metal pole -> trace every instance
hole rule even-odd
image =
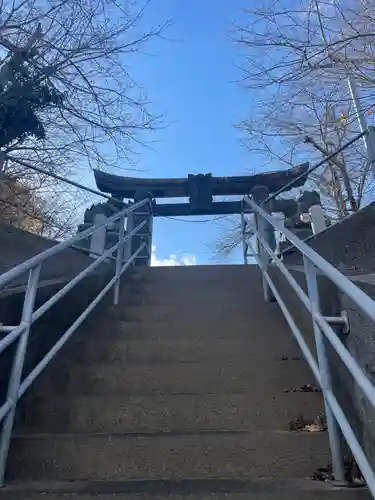
[[[135,213],[131,212],[127,214],[126,225],[126,230],[127,234],[129,234],[133,231],[135,227],[134,214]],[[125,245],[124,252],[124,260],[127,261],[131,258],[132,252],[132,238],[129,238],[126,243]]]
[[[360,106],[360,99],[358,94],[357,87],[354,77],[350,73],[347,78],[349,88],[355,111],[359,126],[361,132],[367,132],[363,137],[363,139],[368,159],[370,163],[372,172],[375,176],[375,131],[374,127],[369,127]]]
[[[341,433],[330,406],[325,396],[327,390],[332,391],[331,382],[331,377],[328,359],[326,351],[325,340],[319,326],[312,316],[313,327],[316,346],[319,369],[321,377],[321,383],[323,394],[330,446],[332,457],[332,467],[335,480],[344,482],[345,478],[343,458]],[[311,303],[311,313],[320,312],[320,306],[316,266],[304,255],[303,257],[304,261],[305,274],[309,298]]]
[[[11,406],[9,411],[4,420],[1,432],[0,453],[0,485],[3,486],[8,454],[18,399],[18,395],[24,364],[30,330],[32,322],[32,317],[40,274],[41,264],[30,270],[27,287],[25,295],[21,320],[21,324],[23,327],[23,331],[19,339],[16,351],[14,358],[8,386],[7,399]]]
[[[276,247],[276,243],[274,231],[274,227],[263,217],[258,213],[256,217],[257,230],[258,230],[260,238],[264,240],[274,251]],[[252,198],[257,205],[262,204],[262,208],[268,212],[272,210],[271,204],[267,202],[269,191],[265,186],[255,186],[252,191]],[[270,256],[263,246],[262,242],[258,240],[259,255],[262,263],[262,270],[266,272],[271,261],[271,257]],[[266,279],[263,274],[263,283],[264,297],[267,302],[273,301],[274,297]]]
[[[367,123],[365,119],[364,115],[360,107],[360,100],[358,94],[357,88],[354,77],[350,73],[347,77],[347,80],[351,96],[359,126],[361,132],[365,132],[367,129]],[[364,137],[364,142],[367,150],[367,140],[365,135]]]
[[[241,213],[241,234],[243,249],[243,254],[244,264],[246,265],[248,264],[247,251],[248,249],[245,237],[246,226],[246,222],[244,212],[243,210]]]
[[[149,217],[147,226],[149,231],[149,235],[146,249],[148,253],[148,266],[151,266],[152,248],[153,227],[153,216],[152,212],[151,212]]]
[[[51,177],[55,179],[68,184],[74,187],[78,188],[106,199],[110,201],[114,201],[118,202],[123,206],[125,205],[123,200],[111,196],[101,192],[101,191],[93,189],[79,183],[66,178],[49,171],[40,167],[35,166],[28,163],[23,160],[18,158],[11,155],[6,154],[5,159],[19,164],[25,167]]]
[[[256,245],[257,251],[261,265],[263,292],[265,301],[270,302],[273,297],[272,293],[269,287],[267,280],[264,275],[264,271],[267,271],[269,261],[269,257],[268,253],[263,246],[262,239],[266,239],[265,234],[265,224],[268,222],[264,220],[260,214],[254,212],[254,224],[256,231]]]
[[[358,94],[357,87],[354,77],[350,72],[347,73],[347,80],[349,89],[354,107],[360,130],[362,133],[369,132],[368,134],[363,135],[364,144],[373,174],[375,175],[375,133],[370,131],[366,120],[360,106],[360,99]],[[327,37],[326,37],[319,6],[319,1],[315,0],[316,9],[317,9],[318,20],[320,27],[322,39],[327,49],[329,58],[331,58]],[[337,64],[343,64],[340,62],[333,61],[332,65],[333,69]]]
[[[118,225],[119,231],[119,245],[117,249],[116,262],[116,272],[115,270],[116,282],[114,288],[114,305],[117,305],[119,301],[120,283],[121,275],[121,271],[124,255],[125,219],[125,214],[120,217]]]
[[[375,176],[375,127],[371,126],[368,126],[367,131],[366,137],[367,143],[367,147],[368,159],[370,163],[370,166],[374,176]]]

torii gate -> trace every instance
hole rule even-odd
[[[296,180],[292,187],[299,187],[304,185],[306,178],[303,174],[308,172],[309,162],[290,169],[246,176],[214,177],[210,174],[189,175],[185,178],[155,179],[146,179],[127,177],[110,174],[99,170],[94,170],[96,184],[99,190],[112,196],[114,202],[107,202],[107,206],[118,207],[122,199],[122,206],[126,206],[126,199],[130,199],[129,204],[149,198],[152,203],[152,215],[145,213],[143,208],[133,212],[132,221],[129,217],[126,230],[130,231],[143,221],[147,221],[147,234],[140,235],[132,238],[132,247],[139,248],[139,237],[147,242],[147,248],[151,249],[152,233],[152,218],[163,216],[220,215],[241,214],[243,205],[241,200],[231,201],[215,201],[214,196],[244,196],[249,194],[256,188],[261,187],[263,193],[274,193],[290,182]],[[296,216],[301,210],[300,204],[294,200],[280,200],[272,200],[271,212],[283,212],[287,218]],[[178,197],[188,198],[190,202],[178,203],[159,203],[157,199],[172,198]],[[148,265],[150,252],[146,251],[140,254],[136,265]],[[90,210],[97,213],[103,212],[103,208],[97,210],[95,206]],[[86,213],[85,222],[88,217]]]

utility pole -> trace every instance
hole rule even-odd
[[[360,131],[364,133],[363,140],[367,156],[374,176],[375,176],[375,128],[371,126],[369,127],[366,120],[360,105],[360,100],[354,76],[350,70],[351,69],[346,68],[348,86],[353,104]],[[319,0],[315,0],[315,4],[317,13],[319,26],[323,42],[326,46],[329,59],[332,60],[330,64],[319,66],[320,69],[329,68],[335,68],[335,66],[340,65],[345,67],[345,63],[335,56],[333,58],[329,48],[329,44],[327,39],[325,33],[319,6]],[[354,59],[350,59],[350,63],[355,61]],[[366,59],[359,59],[363,62]]]

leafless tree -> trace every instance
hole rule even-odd
[[[277,104],[264,102],[259,112],[253,113],[252,119],[246,119],[237,126],[245,133],[244,142],[248,149],[262,159],[264,168],[287,167],[309,160],[312,165],[341,147],[358,132],[356,121],[350,121],[351,109],[350,101],[341,102],[339,89],[335,88],[319,95],[300,89],[297,95],[284,95],[285,101],[279,99],[282,104],[280,110]],[[328,214],[334,218],[341,218],[357,210],[372,197],[374,188],[371,175],[371,170],[361,141],[354,144],[323,166],[310,176],[307,186],[319,190],[323,204]]]
[[[244,68],[248,85],[253,88],[261,88],[294,82],[307,82],[311,88],[311,81],[327,82],[330,78],[336,82],[339,75],[346,77],[349,70],[364,81],[374,82],[373,57],[374,53],[375,15],[372,0],[292,0],[287,2],[283,0],[274,0],[272,2],[264,1],[262,6],[257,5],[256,9],[245,9],[249,22],[244,26],[239,26],[237,32],[237,42],[245,48],[246,64]]]
[[[241,130],[244,144],[264,169],[288,167],[305,161],[316,162],[333,152],[359,132],[347,80],[351,74],[360,88],[361,113],[365,114],[367,119],[372,119],[372,106],[375,102],[372,87],[375,77],[374,64],[375,10],[371,1],[363,0],[265,0],[261,5],[251,6],[245,10],[247,22],[237,27],[234,37],[240,51],[243,74],[241,84],[255,96],[254,103],[248,114],[236,127]],[[363,143],[360,140],[310,176],[309,186],[319,190],[327,213],[331,218],[341,218],[358,209],[374,197],[374,184]],[[220,243],[223,248],[230,248],[232,244],[232,235]]]
[[[260,106],[238,126],[245,132],[248,145],[253,139],[270,161],[282,161],[290,164],[300,157],[315,160],[332,152],[357,133],[356,118],[346,80],[349,73],[354,74],[359,82],[364,82],[365,77],[370,81],[373,76],[373,69],[356,73],[356,68],[363,67],[363,61],[368,60],[375,31],[371,27],[371,21],[365,22],[370,12],[365,2],[354,0],[347,2],[308,0],[288,2],[278,0],[267,7],[248,11],[249,25],[238,29],[238,41],[245,49],[245,83],[252,91],[262,85]],[[362,143],[358,143],[319,171],[313,179],[333,211],[340,217],[358,209],[371,189],[370,172]],[[366,90],[362,86],[361,99],[365,111],[370,103]]]
[[[163,26],[154,26],[144,32],[142,19],[151,0],[119,2],[115,0],[1,0],[0,8],[0,106],[9,100],[7,90],[12,80],[10,60],[15,57],[22,58],[22,70],[27,71],[29,83],[35,86],[46,86],[59,96],[59,101],[37,110],[36,115],[43,127],[43,133],[9,136],[11,140],[2,142],[1,160],[7,174],[20,180],[49,204],[53,203],[58,207],[59,201],[73,208],[77,192],[73,193],[59,183],[20,165],[18,160],[33,166],[38,166],[61,175],[79,177],[92,168],[126,167],[132,158],[131,154],[135,144],[144,141],[143,131],[152,131],[158,124],[158,118],[151,115],[148,109],[148,100],[143,90],[131,77],[132,58],[154,37],[159,36]]]

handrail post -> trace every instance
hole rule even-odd
[[[151,266],[152,248],[153,225],[153,215],[151,211],[150,214],[148,221],[147,226],[149,232],[149,236],[147,240],[147,245],[146,250],[148,254],[148,266]]]
[[[243,209],[241,213],[241,235],[243,250],[243,254],[244,264],[246,265],[248,264],[247,251],[248,249],[245,235],[246,231],[246,227],[247,223],[245,217],[244,210],[244,206]]]
[[[273,299],[273,295],[266,278],[263,272],[267,271],[267,267],[270,260],[268,253],[263,246],[262,239],[265,239],[265,228],[264,219],[258,213],[254,213],[254,230],[256,237],[256,251],[259,256],[259,261],[261,265],[262,279],[262,284],[265,302],[269,302]]]
[[[23,325],[23,331],[20,336],[14,357],[8,387],[7,396],[7,400],[10,404],[10,408],[4,420],[1,432],[0,445],[0,486],[4,486],[4,478],[6,470],[7,460],[14,421],[18,399],[18,395],[24,364],[28,344],[28,340],[32,321],[32,316],[34,308],[35,300],[38,288],[41,264],[39,264],[30,270],[27,286],[24,299],[22,315],[20,324]]]
[[[276,244],[273,226],[258,213],[254,212],[254,222],[256,230],[260,238],[257,237],[257,249],[262,266],[262,277],[264,297],[265,301],[269,302],[274,300],[273,294],[263,273],[267,270],[272,259],[264,247],[261,240],[264,240],[270,246],[272,250],[275,250]],[[269,193],[268,189],[262,186],[257,186],[252,191],[252,197],[255,203],[259,205],[268,197]],[[262,208],[268,212],[269,207],[267,203],[262,205]]]
[[[312,317],[313,329],[314,333],[319,369],[321,377],[321,385],[323,393],[325,412],[326,416],[330,446],[332,457],[332,467],[335,480],[340,481],[345,481],[342,442],[342,438],[340,430],[330,406],[325,396],[327,390],[331,391],[332,385],[330,369],[326,349],[325,340],[320,328],[313,316]],[[317,274],[315,265],[304,255],[304,267],[308,293],[311,305],[311,313],[320,312],[320,305],[318,285]]]
[[[126,233],[129,234],[133,231],[135,227],[134,220],[134,214],[135,213],[131,212],[127,214],[126,221]],[[130,237],[125,244],[124,249],[124,260],[127,262],[130,258],[132,254],[132,237]]]
[[[118,240],[118,244],[116,258],[116,272],[115,270],[116,281],[114,287],[114,305],[117,305],[119,301],[120,284],[121,276],[121,271],[122,265],[124,258],[124,248],[125,226],[125,215],[122,215],[119,220],[118,225],[118,233],[119,235]]]

